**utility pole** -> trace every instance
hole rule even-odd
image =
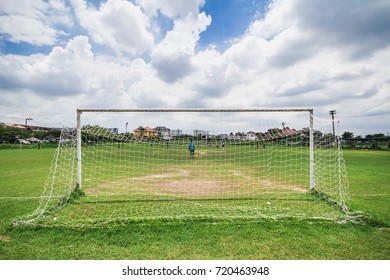
[[[335,136],[335,132],[334,117],[335,113],[336,115],[336,110],[332,110],[330,111],[329,112],[329,113],[332,117],[332,122],[333,132],[333,136]]]
[[[28,129],[27,124],[29,120],[34,120],[31,118],[26,118],[25,121],[25,127],[27,130],[27,127]]]

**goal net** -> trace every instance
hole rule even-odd
[[[200,219],[204,220],[245,219],[282,219],[286,218],[344,220],[349,218],[347,204],[348,187],[345,167],[337,137],[333,134],[331,121],[314,118],[312,109],[279,110],[205,110],[201,109],[169,110],[152,109],[144,110],[77,110],[77,128],[67,128],[63,129],[57,152],[38,207],[33,214],[20,220],[15,223],[39,223],[76,227],[90,227],[154,219]]]

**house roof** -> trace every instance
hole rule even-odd
[[[43,130],[48,131],[52,129],[53,128],[43,127],[41,126],[27,125],[11,123],[1,122],[0,124],[5,127],[12,128],[26,129],[35,130]]]
[[[297,133],[297,130],[296,129],[284,128],[282,131],[283,134],[286,135],[293,135]]]

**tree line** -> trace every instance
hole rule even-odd
[[[346,131],[341,135],[342,139],[348,140],[346,139],[356,139],[375,140],[381,140],[386,141],[390,140],[390,137],[382,133],[373,134],[369,134],[364,137],[360,136],[361,135],[355,136],[353,132],[347,131]]]
[[[368,149],[390,149],[390,137],[383,134],[384,133],[373,134],[369,134],[364,137],[360,136],[356,136],[355,137],[353,132],[346,131],[342,134],[343,146],[345,146],[343,147],[355,149],[353,148]]]

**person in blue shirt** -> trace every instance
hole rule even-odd
[[[192,156],[193,158],[195,150],[195,145],[192,141],[192,139],[189,144],[188,149],[190,152],[190,156]]]

